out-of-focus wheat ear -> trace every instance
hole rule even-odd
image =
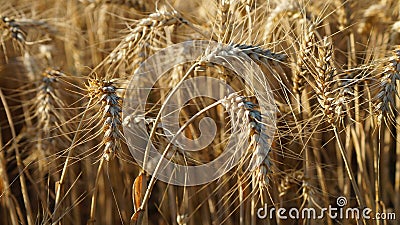
[[[58,70],[48,68],[42,74],[42,78],[36,88],[36,94],[33,100],[33,106],[29,109],[35,113],[32,116],[34,123],[30,131],[30,135],[35,141],[32,146],[33,151],[29,155],[35,159],[34,169],[35,168],[33,176],[37,180],[38,188],[42,190],[49,189],[48,181],[55,181],[59,179],[59,174],[55,172],[58,166],[57,153],[58,155],[60,146],[63,146],[63,137],[65,130],[61,130],[66,120],[64,110],[65,105],[63,101],[63,96],[60,96],[60,78],[67,75]],[[46,200],[47,197],[45,192],[41,192],[39,198],[41,199],[43,208],[48,208],[49,206]]]
[[[140,20],[133,24],[130,32],[107,57],[105,63],[108,64],[111,71],[112,76],[118,68],[127,63],[128,69],[133,70],[132,65],[137,65],[148,57],[149,51],[149,47],[151,47],[153,39],[159,37],[160,33],[167,27],[183,24],[188,24],[189,22],[182,17],[177,11],[171,11],[161,10],[151,14],[149,16]]]
[[[283,22],[284,23],[288,22],[292,20],[297,20],[301,15],[300,8],[295,3],[295,1],[279,1],[275,7],[271,10],[266,19],[264,28],[265,30],[263,37],[263,41],[264,40],[268,43],[270,43],[274,41],[279,41],[277,36],[277,39],[275,39],[274,34],[280,27],[284,26]]]
[[[23,63],[26,73],[27,78],[32,82],[36,81],[37,79],[37,75],[41,73],[40,69],[35,57],[31,55],[28,51],[25,51],[23,55]]]
[[[36,101],[38,117],[38,125],[43,131],[46,136],[50,135],[50,131],[55,124],[53,123],[60,118],[62,115],[57,112],[58,108],[64,106],[63,101],[56,95],[55,90],[55,84],[57,83],[60,76],[65,76],[61,71],[52,69],[48,69],[42,74],[43,78],[36,97]]]
[[[369,33],[371,30],[373,26],[374,28],[375,29],[379,29],[380,26],[377,25],[380,23],[388,23],[390,20],[387,15],[388,15],[387,10],[388,8],[386,4],[382,3],[377,3],[369,6],[364,12],[361,20],[358,24],[358,28],[357,32],[362,34]],[[384,27],[385,30],[387,26],[382,26],[380,27]]]
[[[38,160],[39,164],[39,172],[44,173],[49,173],[48,169],[49,157],[57,153],[54,137],[59,137],[61,128],[58,127],[65,121],[64,114],[61,110],[65,105],[63,101],[56,91],[58,80],[61,76],[66,76],[61,71],[52,69],[46,69],[42,74],[42,79],[36,95],[34,104],[36,109],[35,113],[37,120],[36,126],[37,146],[38,153],[40,156]]]
[[[311,60],[312,47],[314,46],[315,42],[314,38],[315,36],[315,25],[306,23],[302,26],[306,26],[303,32],[304,32],[300,43],[297,51],[296,52],[296,58],[294,66],[293,74],[292,79],[293,85],[292,92],[296,95],[297,101],[300,101],[300,92],[304,89],[305,77],[310,73],[307,67],[307,62]]]
[[[89,83],[89,91],[91,96],[97,98],[101,102],[102,118],[103,123],[102,128],[104,136],[103,137],[104,150],[103,151],[103,158],[107,161],[111,160],[114,156],[120,145],[120,141],[123,140],[121,116],[122,111],[121,107],[122,98],[117,95],[117,89],[112,81],[90,80]]]
[[[25,46],[26,38],[26,33],[20,26],[17,22],[16,20],[6,16],[0,16],[1,17],[0,24],[0,43],[3,50],[6,61],[8,63],[8,59],[6,46],[5,41],[10,40],[14,41],[17,45],[13,44],[14,48],[23,50]]]
[[[375,109],[377,113],[378,117],[377,117],[380,124],[384,120],[393,121],[394,117],[394,110],[396,109],[395,104],[395,98],[398,94],[396,88],[397,81],[400,80],[400,47],[397,47],[393,52],[393,56],[389,58],[389,63],[385,67],[382,78],[380,80],[380,90],[376,98],[378,103],[376,104]]]
[[[336,0],[333,3],[336,9],[335,10],[336,17],[338,24],[338,29],[341,31],[347,29],[350,23],[349,19],[350,17],[349,13],[350,11],[350,3],[346,1]]]
[[[153,4],[151,1],[141,0],[109,0],[105,1],[91,0],[79,0],[81,3],[93,6],[100,6],[104,4],[126,6],[130,8],[134,8],[139,10],[142,12],[147,12],[145,11],[151,8],[149,7],[154,5]]]
[[[392,25],[391,30],[391,34],[389,44],[393,46],[396,45],[400,45],[400,20],[396,22]]]
[[[27,38],[27,33],[25,28],[25,30],[21,27],[26,26],[44,26],[47,24],[44,22],[39,20],[25,19],[19,18],[21,19],[17,19],[5,16],[1,16],[0,27],[3,31],[3,35],[16,42],[21,49],[22,49],[27,45],[31,45],[39,43],[41,43],[51,40],[47,38],[48,39],[33,41],[28,41]]]
[[[227,40],[229,40],[231,33],[233,24],[229,23],[232,16],[232,14],[230,10],[231,4],[231,0],[221,0],[218,7],[218,12],[217,19],[218,23],[217,27],[218,31],[217,34],[217,38],[220,43],[227,43]]]
[[[21,27],[16,20],[5,16],[2,16],[1,19],[2,24],[2,28],[6,31],[10,38],[16,41],[21,44],[25,44],[26,38],[26,32],[21,29]]]

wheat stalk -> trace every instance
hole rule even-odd
[[[318,50],[319,56],[316,66],[317,75],[315,75],[316,87],[316,92],[318,99],[318,101],[323,111],[323,115],[328,118],[328,123],[332,125],[336,140],[342,157],[345,164],[345,167],[350,180],[357,199],[358,203],[363,208],[365,205],[363,198],[356,183],[354,174],[352,170],[350,162],[348,158],[347,153],[341,141],[336,124],[337,119],[342,115],[337,115],[336,113],[342,110],[336,110],[337,107],[341,107],[344,105],[336,100],[333,96],[333,85],[335,73],[335,69],[331,62],[332,58],[333,50],[331,45],[327,38],[324,38],[322,46],[318,46]]]
[[[9,209],[10,210],[8,210],[12,225],[17,225],[19,220],[16,212],[19,207],[18,203],[14,202],[15,197],[10,189],[8,188],[10,184],[8,177],[6,165],[7,165],[6,159],[4,151],[0,151],[0,194],[0,198],[4,199],[5,206]],[[1,141],[0,142],[0,149],[3,149],[3,145]],[[3,135],[2,136],[1,129],[0,130],[0,139],[1,139]]]
[[[165,148],[161,157],[165,157],[170,149],[171,145],[176,139],[180,133],[200,115],[206,111],[220,104],[224,106],[225,110],[230,113],[232,126],[237,127],[243,125],[246,127],[242,129],[251,135],[250,145],[254,147],[249,169],[257,165],[254,171],[257,178],[257,181],[261,189],[264,189],[268,183],[268,177],[267,177],[271,164],[269,157],[269,153],[270,149],[267,145],[269,137],[264,133],[263,134],[264,126],[261,120],[262,120],[260,111],[255,109],[256,105],[250,101],[246,101],[246,98],[235,93],[233,93],[228,96],[204,108],[198,112],[192,117],[182,126],[180,128]],[[138,217],[144,209],[150,197],[151,192],[156,181],[155,176],[153,174],[140,206],[132,217]],[[157,174],[160,168],[161,159],[152,173]]]
[[[218,40],[222,43],[226,43],[226,42],[230,37],[232,30],[232,24],[230,24],[232,15],[231,11],[230,13],[231,1],[229,0],[221,0],[219,4],[218,11],[218,31],[217,36]]]
[[[118,96],[116,87],[113,81],[94,79],[90,79],[87,87],[90,99],[97,99],[96,103],[101,103],[102,121],[103,121],[102,130],[104,135],[102,141],[104,148],[102,156],[97,171],[94,190],[93,190],[90,214],[90,218],[88,224],[94,224],[95,220],[97,199],[98,185],[99,180],[104,163],[104,160],[108,162],[113,159],[120,148],[121,142],[124,138],[121,130],[122,128],[121,116],[122,108],[121,110],[122,98]]]

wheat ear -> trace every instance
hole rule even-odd
[[[260,188],[264,188],[268,183],[268,172],[270,171],[271,163],[269,156],[270,148],[268,147],[268,143],[270,138],[265,132],[265,126],[262,122],[262,116],[260,111],[256,109],[257,105],[251,101],[247,101],[246,97],[238,95],[237,93],[233,93],[221,100],[221,104],[224,106],[226,111],[230,113],[231,117],[231,123],[235,126],[241,124],[245,124],[250,131],[250,143],[254,148],[250,162],[250,165],[257,165],[254,171],[257,177]]]
[[[328,123],[332,126],[340,153],[343,159],[345,165],[346,171],[348,175],[357,199],[358,205],[365,208],[365,203],[363,199],[357,184],[355,180],[355,176],[352,170],[348,154],[342,143],[336,123],[337,119],[341,117],[336,113],[341,110],[336,110],[337,107],[342,107],[343,105],[337,101],[334,95],[334,90],[333,85],[335,81],[334,79],[335,73],[335,69],[332,63],[333,47],[326,37],[325,37],[323,41],[323,45],[318,47],[318,54],[319,56],[317,60],[316,67],[317,74],[315,76],[316,85],[315,90],[317,94],[318,101],[322,109],[324,116],[328,119]]]
[[[20,26],[15,19],[11,19],[11,18],[4,16],[2,16],[1,21],[2,21],[3,29],[6,29],[8,32],[11,38],[22,44],[24,44],[26,40],[26,32],[22,30]]]
[[[36,136],[38,140],[36,144],[39,156],[38,163],[41,178],[45,178],[46,173],[49,173],[49,157],[57,153],[55,137],[59,137],[59,134],[63,132],[60,127],[66,121],[64,117],[65,112],[61,111],[64,106],[65,106],[63,100],[59,98],[56,87],[56,85],[59,81],[60,77],[65,76],[65,74],[58,70],[50,69],[46,69],[42,74],[43,77],[41,83],[38,88],[38,91],[34,100],[35,114],[37,119],[36,128]],[[59,179],[55,173],[51,175],[57,180]]]
[[[323,46],[318,47],[318,59],[316,65],[316,69],[317,73],[315,77],[316,83],[316,90],[318,101],[321,106],[323,110],[324,115],[328,118],[330,124],[335,121],[335,107],[334,102],[335,98],[333,96],[332,88],[334,81],[335,70],[331,63],[332,53],[332,45],[328,42],[326,38],[324,40]]]
[[[400,81],[400,46],[398,49],[394,50],[393,55],[389,60],[389,64],[385,68],[383,77],[379,80],[381,81],[380,86],[381,89],[376,97],[378,102],[374,109],[377,111],[378,117],[378,121],[380,122],[384,119],[388,119],[392,120],[394,117],[395,101],[394,97],[398,95],[396,88],[397,81]]]
[[[122,108],[121,110],[122,98],[116,94],[117,89],[112,81],[104,81],[96,79],[92,79],[94,80],[89,80],[89,84],[88,88],[91,98],[97,98],[101,103],[102,118],[103,122],[102,129],[104,134],[103,139],[104,149],[103,154],[103,158],[107,161],[111,160],[114,156],[116,152],[120,145],[120,140],[124,139],[121,131],[122,127],[121,116]]]
[[[99,180],[104,163],[104,160],[108,162],[113,159],[115,154],[120,147],[120,142],[123,138],[121,123],[121,111],[122,113],[121,104],[122,98],[117,95],[117,89],[112,81],[101,80],[97,79],[90,79],[88,87],[89,95],[91,99],[97,99],[96,103],[101,103],[102,119],[103,121],[102,130],[104,134],[103,139],[104,148],[101,160],[98,167],[92,196],[91,203],[90,217],[87,224],[94,224],[95,220],[97,199],[98,185]]]
[[[147,48],[151,46],[151,42],[154,38],[154,36],[160,36],[159,32],[161,32],[164,28],[176,25],[183,24],[188,24],[189,22],[182,18],[178,12],[174,11],[169,11],[161,10],[151,14],[147,17],[140,20],[133,24],[134,28],[130,32],[120,43],[109,55],[106,60],[106,63],[110,65],[110,69],[116,69],[121,66],[123,62],[131,62],[135,57],[139,59],[139,63],[140,62],[147,58],[148,50]]]

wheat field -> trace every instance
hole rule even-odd
[[[64,1],[48,0],[0,0],[0,225],[34,224],[73,225],[85,224],[216,225],[295,224],[400,224],[400,85],[400,2],[396,0],[192,0],[68,0]],[[162,156],[168,163],[193,167],[206,164],[223,155],[232,139],[239,140],[235,148],[244,150],[240,157],[232,154],[222,166],[226,173],[216,179],[197,185],[177,185],[157,179],[156,174],[169,171],[160,166]],[[152,65],[156,68],[171,68],[153,83],[145,100],[132,97],[138,73],[153,55],[166,48],[189,42],[215,43],[216,51],[203,50],[201,59],[170,66],[169,61],[185,56],[189,51],[166,56]],[[345,208],[369,209],[369,217],[319,216],[322,210],[334,207],[346,214]],[[195,151],[187,151],[176,145],[178,139],[188,141],[203,140],[208,143]],[[144,149],[134,149],[138,141],[126,130],[141,123],[145,134],[137,136],[144,142]],[[289,209],[317,211],[314,217],[291,218]],[[151,157],[142,162],[134,157],[137,152],[145,157],[150,147],[151,142],[160,157]],[[211,80],[228,84],[234,91],[211,89]],[[143,114],[139,116],[133,112],[132,101],[143,105]],[[177,108],[171,102],[177,94],[191,99],[176,102]],[[203,85],[191,87],[185,81],[197,79]],[[172,115],[178,129],[170,131]],[[205,135],[211,128],[216,128],[211,138]],[[248,85],[248,80],[258,82],[258,87]],[[149,166],[155,171],[143,170]],[[244,72],[237,67],[250,69]],[[212,93],[214,97],[201,95]],[[230,166],[230,160],[238,161]]]

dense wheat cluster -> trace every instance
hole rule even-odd
[[[187,1],[107,0],[29,1],[3,0],[0,7],[0,224],[50,224],[54,225],[107,224],[193,225],[318,224],[399,224],[400,214],[400,115],[400,2],[396,0],[329,0],[325,1],[299,0],[209,0]],[[148,140],[171,163],[193,166],[206,164],[222,154],[231,137],[236,137],[245,151],[237,164],[221,177],[205,184],[194,186],[176,186],[157,180],[154,175],[161,170],[156,157],[142,164],[154,165],[153,175],[145,171],[146,167],[134,159],[123,127],[132,123],[143,124],[148,132]],[[191,40],[210,41],[221,44],[214,52],[204,51],[203,57],[194,62],[176,65],[155,82],[146,101],[145,113],[140,116],[123,115],[124,101],[130,101],[129,83],[142,63],[163,48]],[[315,208],[318,217],[322,208],[339,207],[337,200],[339,196],[347,198],[346,207],[371,208],[371,218],[380,213],[393,216],[388,220],[335,217],[283,219],[275,212],[262,219],[257,213],[261,207],[295,209]],[[175,113],[181,129],[169,132],[166,120],[170,97],[189,79],[205,77],[220,80],[230,85],[235,92],[218,94],[219,100],[197,95],[198,91],[210,87],[206,81],[202,87],[191,88],[194,97],[186,102],[176,102],[180,108]],[[227,56],[238,62],[251,62],[262,70],[261,89],[270,90],[275,101],[269,106],[261,105],[259,97],[247,84],[247,79],[225,64],[218,64],[212,59],[227,59]],[[202,139],[203,120],[207,117],[213,119],[217,133],[199,151],[186,151],[176,145],[179,134],[187,140]]]

